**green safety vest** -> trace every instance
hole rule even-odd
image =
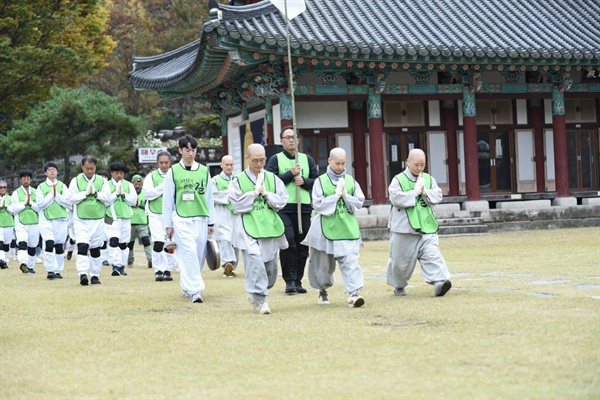
[[[123,219],[132,219],[132,209],[130,205],[126,203],[122,196],[117,196],[116,201],[112,204],[112,208],[115,210],[116,218]],[[121,179],[124,194],[129,194],[129,189],[128,181]],[[109,186],[112,194],[116,191],[116,186],[111,178],[109,182]],[[111,218],[115,218],[112,213],[111,207],[106,207],[106,215]]]
[[[208,169],[204,166],[200,164],[198,170],[194,171],[185,169],[182,165],[178,163],[172,167],[173,176],[175,187],[175,207],[177,214],[181,217],[209,216],[208,206],[206,200],[205,194],[208,183]],[[186,200],[191,197],[191,200]]]
[[[44,216],[49,220],[59,219],[63,219],[67,217],[67,212],[66,208],[61,205],[54,199],[50,206],[44,209]],[[39,187],[45,197],[49,192],[53,190],[53,186],[49,185],[44,181]],[[59,194],[63,194],[64,186],[62,182],[58,181],[56,185],[56,192]]]
[[[163,195],[161,194],[160,196],[148,202],[150,211],[156,214],[162,214]],[[159,185],[164,182],[164,177],[156,170],[151,173],[153,187],[157,187]]]
[[[133,208],[133,215],[131,221],[131,225],[148,225],[148,218],[145,212],[145,208],[146,200],[144,195],[142,191],[137,195],[138,201],[138,205]]]
[[[36,211],[32,209],[31,205],[26,205],[24,210],[18,213],[19,218],[19,222],[24,225],[33,225],[38,224],[39,219],[39,215]],[[22,186],[17,189],[17,191],[19,202],[26,202],[27,194]],[[30,186],[30,199],[32,203],[36,201],[36,193]]]
[[[360,238],[360,234],[359,225],[356,217],[353,213],[349,213],[345,204],[343,198],[339,198],[336,205],[336,211],[330,216],[320,215],[323,235],[330,240],[355,240]],[[325,197],[335,194],[336,187],[327,174],[323,174],[319,178],[323,191]],[[346,190],[348,194],[353,195],[355,188],[355,182],[352,176],[346,174],[344,177]]]
[[[277,156],[279,172],[279,176],[291,170],[295,164],[295,160],[287,158],[284,153],[278,153]],[[307,154],[298,153],[298,163],[301,169],[300,175],[305,179],[309,178],[310,171]],[[286,184],[286,189],[289,195],[287,202],[289,204],[297,204],[296,188],[297,186],[293,180]],[[311,204],[310,192],[304,188],[300,187],[300,196],[301,204]]]
[[[415,206],[411,207],[405,209],[410,225],[415,231],[426,234],[436,233],[438,231],[439,227],[438,223],[434,216],[432,208],[427,204],[423,198],[419,195]],[[395,177],[400,184],[403,191],[408,191],[413,189],[416,182],[411,181],[403,171]],[[422,173],[426,188],[431,189],[432,182],[430,174]]]
[[[100,219],[104,217],[105,213],[105,205],[93,195],[87,195],[84,200],[77,204],[77,216],[81,219]],[[88,184],[84,174],[80,173],[77,177],[77,187],[80,192],[85,192]],[[94,175],[94,179],[93,184],[97,192],[101,192],[104,182],[104,178],[98,175]]]
[[[229,185],[231,181],[229,180],[224,179],[221,175],[216,175],[215,178],[215,182],[219,191],[224,191],[228,190]],[[226,206],[231,212],[235,214],[235,212],[232,205],[231,206],[231,202],[227,202]]]
[[[277,212],[268,205],[266,199],[260,195],[254,201],[252,212],[242,214],[242,219],[244,228],[247,234],[255,239],[276,238],[284,234],[284,226],[282,221]],[[254,191],[255,185],[247,175],[245,171],[237,175],[238,182],[243,193]],[[276,193],[275,175],[269,172],[265,171],[265,187],[268,192]]]
[[[4,207],[0,209],[0,227],[4,228],[7,227],[13,227],[14,225],[14,220],[13,215],[9,213],[7,208],[5,207]],[[6,206],[10,206],[12,204],[12,200],[10,196],[9,195],[5,195]]]

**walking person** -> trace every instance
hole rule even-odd
[[[143,246],[148,268],[152,268],[152,252],[148,222],[148,217],[146,213],[146,199],[142,191],[143,180],[141,176],[137,174],[132,177],[131,182],[135,190],[137,197],[136,205],[132,207],[133,209],[133,215],[131,221],[131,239],[128,244],[129,252],[127,266],[132,267],[135,261],[134,250],[135,239],[138,239]]]
[[[414,149],[409,152],[406,169],[394,177],[389,187],[389,199],[392,205],[388,226],[390,233],[390,255],[387,267],[387,283],[394,287],[394,295],[399,296],[406,296],[405,288],[412,275],[417,261],[419,261],[423,278],[425,282],[434,286],[434,297],[444,296],[451,289],[450,275],[445,261],[439,249],[438,224],[433,213],[431,206],[440,203],[443,197],[441,190],[432,176],[424,172],[426,161],[425,153],[420,149]]]
[[[311,247],[309,263],[309,281],[311,286],[319,290],[318,304],[325,305],[330,303],[328,289],[333,286],[335,280],[333,276],[337,261],[341,273],[345,292],[349,294],[347,302],[349,307],[356,308],[361,307],[365,302],[363,297],[359,295],[359,291],[363,290],[364,284],[363,272],[358,262],[360,249],[363,245],[355,212],[362,207],[365,197],[359,185],[352,176],[346,173],[346,151],[341,148],[334,148],[330,152],[327,171],[315,181],[312,194],[313,203],[316,214],[310,229],[303,244]]]
[[[76,267],[79,277],[81,286],[101,283],[99,277],[102,269],[101,248],[105,239],[105,231],[104,227],[106,207],[110,205],[114,199],[107,182],[103,177],[96,174],[97,159],[89,154],[81,159],[82,172],[72,179],[69,185],[70,200],[73,205],[73,216],[74,234],[77,241],[77,248]]]
[[[69,198],[68,188],[62,182],[57,179],[58,173],[58,167],[54,162],[49,162],[44,167],[44,171],[47,179],[38,186],[36,194],[36,200],[39,210],[39,227],[43,242],[44,250],[43,262],[47,272],[47,279],[51,280],[56,279],[62,279],[62,273],[64,269],[65,245],[68,233],[68,210],[71,206]]]
[[[167,172],[164,180],[162,212],[163,224],[168,239],[173,239],[177,246],[176,254],[180,272],[180,286],[184,296],[189,297],[193,303],[202,303],[205,284],[201,274],[205,258],[208,237],[214,233],[214,206],[209,172],[206,167],[196,162],[197,140],[188,133],[179,140],[179,152],[182,156],[181,161],[170,168]]]
[[[13,212],[15,223],[15,234],[18,248],[17,255],[20,266],[20,270],[24,273],[35,274],[34,268],[36,253],[36,248],[39,243],[39,217],[38,213],[39,209],[36,202],[36,191],[31,187],[32,177],[32,172],[28,170],[22,170],[19,175],[21,186],[12,193],[12,200]]]
[[[151,258],[155,276],[155,281],[172,281],[172,271],[175,255],[165,252],[165,244],[167,240],[165,229],[162,220],[162,212],[164,181],[166,175],[171,165],[171,156],[167,151],[162,151],[157,154],[157,162],[158,168],[148,175],[144,180],[142,191],[146,199],[146,208],[151,236],[151,240],[153,244]]]
[[[220,165],[222,169],[221,173],[212,178],[213,192],[213,196],[215,203],[215,232],[212,238],[218,242],[220,258],[224,277],[232,277],[236,276],[234,271],[237,268],[239,251],[232,244],[232,236],[236,221],[238,217],[234,210],[229,197],[229,186],[231,182],[234,165],[233,157],[226,155],[222,157]]]
[[[318,167],[311,156],[299,152],[299,139],[294,141],[293,127],[284,127],[280,134],[283,151],[269,158],[266,170],[277,175],[285,185],[288,195],[287,205],[279,211],[279,215],[285,227],[285,236],[289,246],[284,250],[280,251],[280,258],[282,277],[286,283],[285,294],[292,295],[298,293],[308,293],[302,285],[306,262],[308,255],[308,247],[301,244],[310,228],[312,211],[311,201],[310,197],[314,182],[318,175]],[[299,232],[299,223],[297,205],[299,200],[301,204],[301,215],[302,233]],[[300,198],[297,198],[297,187],[300,187]],[[298,164],[295,160],[296,151],[298,155]]]
[[[248,148],[245,156],[249,163],[249,167],[236,176],[229,186],[229,195],[234,211],[239,214],[233,236],[233,246],[240,249],[244,263],[245,275],[245,288],[249,295],[248,300],[256,311],[262,314],[270,314],[271,310],[266,300],[270,288],[274,286],[277,278],[277,252],[287,248],[288,244],[284,234],[285,229],[280,217],[277,212],[286,206],[288,194],[282,181],[274,174],[262,169],[266,162],[264,146],[258,144],[251,144]]]
[[[12,206],[12,198],[7,194],[8,186],[6,181],[0,178],[0,269],[7,269],[10,256],[10,245],[14,238],[14,220]]]

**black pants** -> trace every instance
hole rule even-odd
[[[307,213],[301,214],[302,218],[302,235],[298,231],[298,213],[279,213],[285,228],[285,236],[289,246],[286,250],[280,250],[280,261],[283,279],[287,283],[295,282],[293,283],[300,284],[303,277],[307,258],[308,258],[308,247],[299,243],[305,238],[310,226],[311,214]]]

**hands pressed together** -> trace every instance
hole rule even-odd
[[[421,195],[423,193],[424,189],[424,185],[425,183],[423,178],[421,177],[423,176],[419,176],[419,177],[417,180],[413,189],[417,195]]]
[[[339,198],[344,197],[347,193],[345,184],[345,180],[342,176],[342,178],[339,178],[337,183],[335,193]]]
[[[264,195],[262,196],[266,197],[267,193],[264,181],[264,171],[261,171],[258,176],[255,184],[255,188],[254,192],[256,197],[259,195]]]
[[[86,195],[95,195],[96,191],[95,186],[94,186],[92,181],[89,181],[86,190]]]

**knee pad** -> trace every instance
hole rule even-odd
[[[122,250],[124,250],[128,248],[128,243],[118,243],[118,247]]]
[[[16,248],[17,246],[16,238],[12,240],[10,244],[10,247]]]
[[[90,249],[90,254],[92,258],[99,258],[101,255],[101,248],[99,247],[94,248]]]
[[[151,245],[150,238],[147,236],[141,238],[143,246],[146,247],[150,246]]]
[[[89,248],[89,244],[87,243],[77,243],[77,253],[78,255],[87,256],[87,255]]]
[[[49,241],[45,241],[45,251],[48,252],[52,252],[55,245],[54,241],[52,240],[47,240]]]
[[[56,254],[64,254],[64,245],[62,244],[55,244],[54,249]]]
[[[4,242],[0,240],[0,250],[3,250],[5,245],[4,246]]]
[[[114,248],[119,246],[119,242],[118,238],[114,237],[111,237],[109,240],[109,246]]]
[[[106,241],[102,243],[104,244],[99,248],[102,250],[106,250],[107,248],[107,242]]]
[[[155,241],[153,245],[153,251],[158,252],[162,252],[164,248],[164,242]]]
[[[27,242],[19,242],[18,245],[18,250],[27,250]]]
[[[8,253],[10,250],[10,245],[8,244],[4,244],[3,248],[3,252],[4,251]]]
[[[130,241],[132,242],[127,243],[127,248],[128,246],[129,250],[133,250],[134,246],[134,241]]]
[[[28,247],[27,250],[28,255],[31,256],[35,256],[36,254],[36,247]]]

